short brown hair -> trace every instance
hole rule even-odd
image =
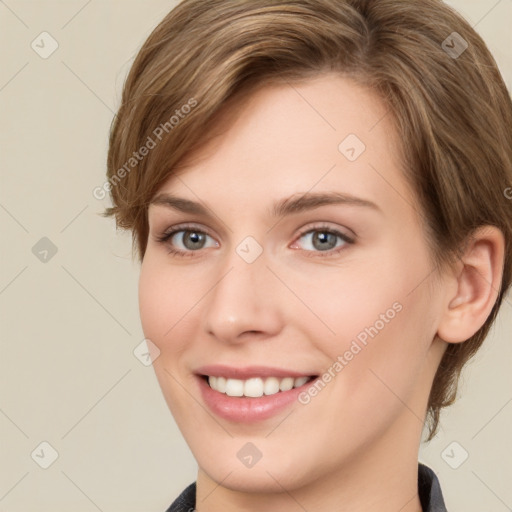
[[[402,143],[404,173],[419,198],[434,262],[442,264],[452,261],[473,231],[482,224],[499,227],[505,238],[505,261],[501,288],[491,314],[480,330],[464,343],[449,344],[435,376],[428,403],[431,439],[437,430],[441,408],[454,402],[462,366],[474,355],[488,333],[512,279],[512,201],[505,191],[512,191],[512,102],[497,65],[482,39],[458,13],[439,0],[205,0],[184,0],[163,19],[141,48],[125,81],[121,106],[112,123],[107,168],[113,207],[106,210],[105,215],[115,215],[117,226],[131,231],[141,262],[144,256],[149,232],[147,213],[149,202],[180,160],[202,142],[218,111],[236,96],[249,93],[253,87],[278,82],[293,82],[328,72],[339,73],[378,93],[388,108]],[[151,139],[155,146],[128,169],[126,162]],[[456,42],[464,52],[459,55],[449,52]]]

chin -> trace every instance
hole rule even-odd
[[[284,489],[289,490],[302,487],[305,482],[295,473],[290,474],[288,471],[283,471],[271,465],[250,468],[240,467],[235,469],[231,468],[231,473],[219,471],[219,468],[214,468],[212,472],[208,472],[210,478],[224,487],[233,491],[244,493],[282,493]]]
[[[197,458],[200,470],[208,475],[210,479],[233,491],[248,493],[282,493],[284,489],[289,490],[300,488],[308,484],[308,474],[311,481],[316,480],[319,476],[318,470],[308,469],[307,456],[300,455],[296,457],[277,455],[266,456],[263,452],[260,459],[251,466],[247,466],[239,460],[236,454],[238,450],[231,452],[235,456],[219,454],[210,454]]]

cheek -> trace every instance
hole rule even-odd
[[[410,259],[415,261],[415,265],[409,265],[404,261],[403,252],[392,246],[375,252],[369,257],[362,257],[350,262],[343,268],[319,272],[313,277],[310,271],[293,275],[294,291],[310,309],[310,313],[300,316],[295,314],[295,321],[302,321],[302,328],[309,332],[311,340],[318,339],[320,334],[333,356],[337,355],[347,342],[357,338],[363,342],[371,337],[369,333],[379,332],[379,338],[393,324],[398,325],[404,323],[405,317],[411,320],[405,323],[421,328],[417,323],[418,317],[425,313],[426,302],[418,303],[419,295],[414,290],[421,292],[425,289],[417,286],[429,271],[428,264],[424,262],[421,253],[409,253]]]
[[[145,337],[150,339],[157,344],[159,339],[164,331],[164,324],[165,312],[167,308],[167,298],[164,292],[165,286],[162,280],[156,279],[159,273],[154,265],[152,265],[150,256],[146,255],[141,268],[139,280],[138,297],[141,322]]]
[[[322,280],[323,286],[318,281],[309,297],[311,307],[334,332],[330,334],[318,321],[315,327],[325,329],[325,336],[316,335],[304,320],[302,327],[310,333],[309,338],[316,341],[317,346],[334,365],[341,355],[342,362],[331,370],[341,377],[338,381],[342,383],[343,393],[357,398],[359,404],[373,404],[379,395],[390,393],[379,377],[400,395],[409,393],[422,370],[430,344],[435,333],[434,311],[436,298],[429,290],[429,260],[419,237],[416,243],[404,247],[396,244],[374,254],[371,258],[350,267],[350,271],[334,273],[332,281]],[[312,280],[304,278],[303,286]]]
[[[205,295],[215,282],[211,277],[216,275],[214,270],[207,266],[202,267],[171,265],[164,254],[148,250],[142,264],[139,279],[138,293],[139,311],[144,336],[154,342],[163,354],[174,355],[182,352],[190,345],[190,341],[196,337],[200,326],[198,319]],[[171,361],[167,357],[167,364]]]
[[[180,355],[187,349],[194,324],[189,321],[190,314],[186,314],[190,309],[191,294],[190,287],[183,286],[183,274],[175,269],[171,271],[165,261],[148,251],[145,256],[141,267],[138,290],[139,312],[144,336],[155,344],[160,351],[160,356],[153,361],[153,368],[168,406],[175,418],[180,419],[183,412],[188,409],[190,396],[182,391],[183,382],[178,378],[179,373],[178,368],[182,362]],[[180,385],[176,379],[180,380]]]
[[[177,272],[170,272],[168,267],[151,253],[147,253],[141,267],[138,293],[140,318],[145,337],[151,339],[162,351],[165,340],[170,339],[179,324],[179,319],[185,315],[189,292],[187,292],[187,287],[183,287],[176,278]]]

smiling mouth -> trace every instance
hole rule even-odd
[[[274,377],[264,377],[266,378],[255,377],[247,379],[238,379],[215,376],[201,375],[201,377],[209,386],[213,390],[231,397],[258,398],[265,396],[273,395],[304,386],[319,376],[315,375],[295,378],[293,377],[286,377],[282,378]]]

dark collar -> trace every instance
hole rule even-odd
[[[426,512],[447,512],[442,493],[439,481],[435,473],[428,467],[420,463],[419,462],[418,477],[418,491],[423,511]],[[194,495],[194,502],[195,500],[195,493]]]
[[[423,512],[447,512],[444,502],[443,497],[438,478],[432,470],[426,466],[420,463],[418,467],[418,490]],[[187,487],[165,512],[194,512],[196,503],[196,483],[194,482]]]

